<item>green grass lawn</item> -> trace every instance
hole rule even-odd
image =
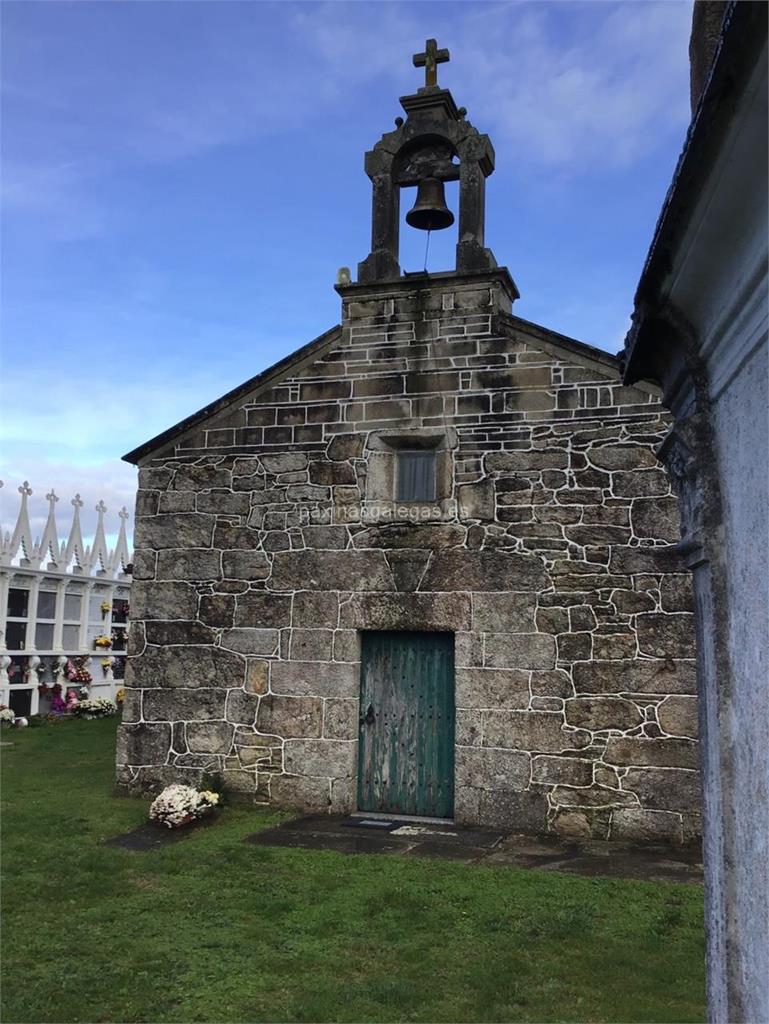
[[[701,1021],[704,1013],[702,894],[698,887],[584,878],[508,868],[474,867],[447,862],[258,847],[241,842],[246,835],[278,821],[278,814],[226,807],[218,822],[163,850],[136,853],[102,846],[101,840],[137,826],[146,819],[147,802],[112,795],[115,721],[70,722],[3,733],[15,746],[3,749],[3,1022],[224,1021]]]

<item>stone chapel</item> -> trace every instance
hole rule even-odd
[[[674,546],[679,537],[678,505],[654,452],[671,422],[652,385],[623,386],[618,358],[513,315],[517,285],[484,244],[485,182],[494,169],[494,149],[437,81],[437,65],[449,57],[430,40],[413,62],[425,68],[426,84],[400,101],[406,116],[366,154],[365,169],[373,185],[372,247],[355,280],[340,271],[341,324],[124,457],[139,466],[128,683],[117,754],[118,782],[125,788],[151,790],[175,780],[198,784],[203,772],[217,772],[229,790],[254,803],[334,812],[421,816],[527,832],[635,840],[687,841],[700,833],[694,636],[689,576]],[[403,275],[399,266],[400,191],[418,185],[418,200],[406,219],[418,228],[446,226],[454,220],[443,199],[443,182],[460,181],[455,269]]]

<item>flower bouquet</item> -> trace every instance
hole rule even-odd
[[[106,618],[111,610],[111,603],[105,600],[101,604],[101,610],[102,618]]]
[[[113,702],[105,698],[89,699],[78,700],[71,709],[72,713],[77,717],[88,719],[92,719],[111,716],[117,713],[117,707]]]
[[[0,724],[13,725],[16,716],[14,711],[8,707],[2,706],[0,709]]]
[[[125,699],[125,687],[120,687],[115,695],[115,702],[118,707],[122,707],[124,703]]]
[[[169,828],[177,828],[191,823],[212,812],[220,800],[219,794],[211,791],[198,791],[193,787],[180,784],[172,784],[164,789],[152,803],[149,814],[150,819]]]
[[[103,634],[96,637],[93,642],[95,648],[100,649],[109,649],[112,645],[112,637]]]
[[[85,666],[86,660],[83,656],[74,660],[68,659],[66,667],[66,673],[68,681],[82,683],[92,683],[92,678],[91,674]]]

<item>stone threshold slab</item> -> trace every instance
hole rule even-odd
[[[702,868],[699,847],[673,847],[665,845],[636,845],[595,841],[565,842],[553,837],[539,838],[478,828],[465,828],[448,823],[431,823],[392,821],[387,829],[355,828],[355,819],[329,815],[314,815],[291,820],[246,837],[244,841],[253,845],[316,850],[328,850],[346,854],[377,854],[439,859],[490,866],[506,866],[583,875],[693,884],[702,884]]]

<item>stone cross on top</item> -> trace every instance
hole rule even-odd
[[[450,61],[449,49],[438,49],[436,39],[427,39],[425,47],[425,52],[413,55],[413,63],[415,67],[425,67],[425,88],[437,87],[437,64]]]

